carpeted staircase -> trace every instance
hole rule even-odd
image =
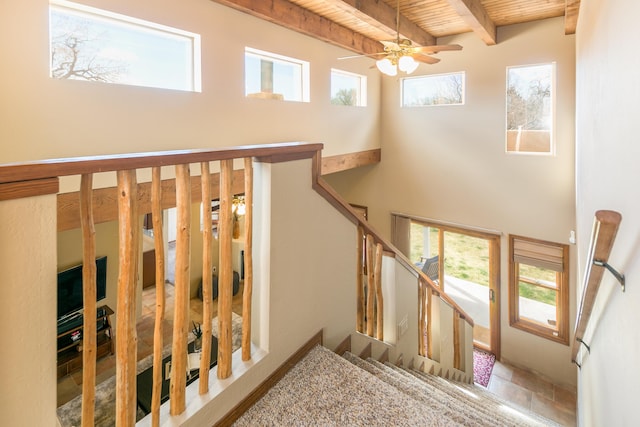
[[[318,426],[513,426],[556,426],[554,422],[527,411],[516,409],[481,387],[447,380],[440,377],[383,363],[370,359],[364,360],[347,351],[342,357],[323,347],[317,345],[295,366],[261,399],[236,421],[236,426]]]

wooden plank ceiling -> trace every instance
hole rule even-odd
[[[380,40],[396,39],[396,15],[398,0],[211,0],[216,2],[361,54],[372,54],[380,51]],[[561,16],[565,16],[565,34],[575,34],[580,4],[580,0],[399,0],[400,18],[399,28],[401,36],[409,39],[417,45],[436,45],[438,38],[472,31],[487,45],[498,44],[497,27]]]

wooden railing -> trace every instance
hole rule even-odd
[[[598,210],[595,215],[589,249],[586,262],[586,267],[581,298],[579,306],[575,330],[575,340],[572,347],[572,361],[577,364],[577,356],[581,345],[585,344],[583,340],[592,312],[605,269],[608,265],[608,261],[622,217],[618,212],[607,210]],[[624,284],[624,276],[617,275],[616,278],[621,278],[621,283]]]
[[[453,341],[454,352],[452,365],[457,369],[461,366],[462,355],[461,348],[462,333],[460,329],[459,319],[464,320],[473,328],[473,320],[451,297],[441,291],[439,287],[396,248],[386,240],[345,201],[321,178],[316,173],[313,187],[348,218],[358,226],[356,294],[357,301],[356,324],[357,331],[383,341],[384,320],[383,313],[384,304],[381,281],[383,255],[393,258],[418,278],[417,284],[419,345],[418,354],[431,359],[432,325],[433,296],[453,309]]]
[[[228,378],[232,371],[232,282],[233,276],[231,255],[232,237],[232,204],[234,181],[233,159],[244,159],[244,189],[246,207],[245,234],[245,269],[242,326],[242,360],[249,360],[251,356],[252,228],[253,157],[266,163],[315,157],[322,148],[321,144],[290,143],[207,150],[192,150],[89,157],[0,165],[0,200],[58,193],[60,176],[81,175],[80,190],[75,201],[66,196],[63,210],[68,226],[77,215],[82,233],[85,313],[96,312],[95,256],[96,251],[94,214],[106,208],[102,203],[95,207],[94,202],[107,194],[116,196],[119,231],[119,259],[117,292],[116,357],[116,426],[135,425],[136,409],[136,292],[138,276],[138,256],[140,244],[139,216],[150,211],[153,215],[156,264],[156,305],[153,363],[152,425],[159,426],[163,323],[165,312],[164,279],[164,243],[162,233],[162,209],[176,205],[177,217],[174,326],[172,344],[172,372],[186,372],[189,318],[191,227],[191,206],[194,201],[202,201],[205,218],[210,218],[211,199],[220,198],[219,239],[220,251],[218,313],[218,343],[217,368],[218,378]],[[211,227],[206,225],[203,229],[203,353],[201,358],[199,392],[204,395],[209,389],[209,354],[211,346],[212,296]],[[84,320],[82,411],[82,426],[88,426],[94,423],[96,368],[96,317],[86,315]],[[170,387],[170,415],[177,415],[185,411],[186,375],[172,375]],[[117,188],[93,190],[93,175],[98,172],[116,172]],[[149,184],[137,182],[137,170],[151,167],[150,195],[139,190],[148,188]],[[175,166],[175,180],[161,180],[162,166]],[[200,165],[201,177],[191,176],[190,164]],[[220,162],[220,173],[210,174],[210,162]],[[199,184],[199,199],[192,194],[194,184]],[[69,214],[69,205],[77,208],[76,214]],[[100,221],[109,220],[103,213]]]

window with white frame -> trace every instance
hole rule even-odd
[[[465,79],[465,72],[450,73],[403,78],[401,83],[402,95],[402,107],[415,107],[439,105],[460,105],[464,104]]]
[[[507,112],[506,123],[506,152],[511,153],[544,154],[554,154],[553,138],[555,89],[555,62],[535,65],[507,67],[506,108]]]
[[[309,63],[304,61],[247,47],[245,47],[245,97],[303,102],[310,102],[309,75]]]
[[[58,79],[71,79],[199,92],[201,88],[200,55],[200,36],[193,33],[119,14],[62,0],[55,0],[50,2],[50,77]]]
[[[366,76],[335,69],[331,69],[331,104],[336,105],[359,106],[366,106],[366,90],[367,80]]]

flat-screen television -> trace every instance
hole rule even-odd
[[[57,276],[57,311],[58,321],[84,308],[83,307],[83,288],[82,265],[80,264],[59,272]],[[96,267],[97,302],[106,298],[106,284],[107,256],[96,258]]]

